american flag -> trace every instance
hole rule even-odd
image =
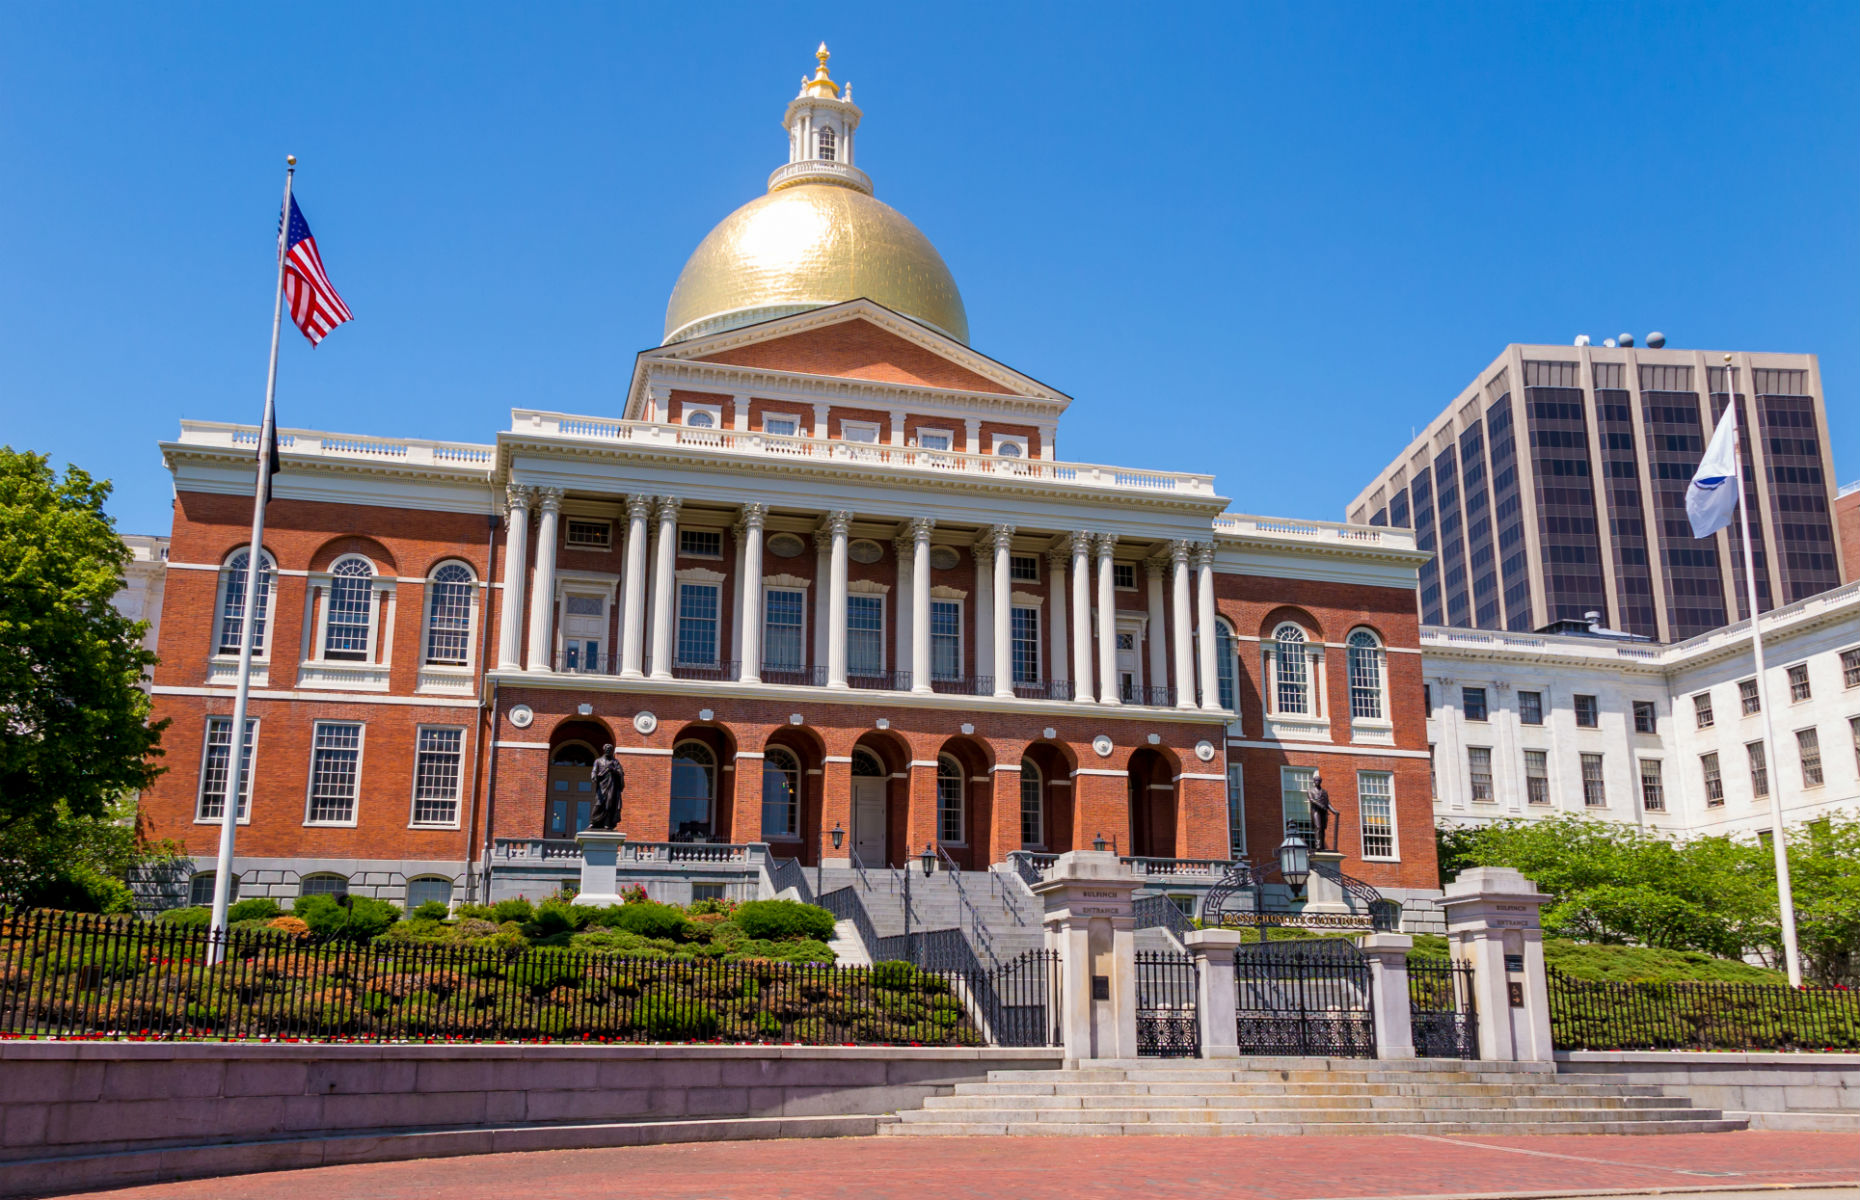
[[[353,315],[328,278],[314,237],[293,195],[290,204],[285,243],[283,289],[292,319],[314,347],[339,325],[352,319]]]

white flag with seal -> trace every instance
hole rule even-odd
[[[1707,447],[1703,458],[1688,487],[1686,498],[1686,509],[1695,538],[1704,538],[1731,524],[1738,497],[1734,410],[1728,406]]]

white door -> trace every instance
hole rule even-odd
[[[1116,667],[1118,674],[1118,693],[1120,700],[1126,703],[1142,702],[1143,683],[1140,658],[1138,651],[1139,636],[1136,628],[1121,628],[1116,633]]]
[[[885,780],[881,778],[853,778],[852,783],[854,834],[854,848],[862,864],[868,867],[885,865],[886,821]]]

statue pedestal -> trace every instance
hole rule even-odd
[[[585,829],[575,835],[583,857],[580,887],[573,903],[577,905],[604,906],[620,904],[622,900],[617,891],[617,864],[627,836],[623,831]]]
[[[1302,911],[1308,914],[1348,914],[1350,910],[1341,883],[1318,870],[1321,864],[1334,873],[1340,873],[1344,856],[1341,852],[1314,850],[1310,852],[1311,872],[1306,885],[1306,901]]]

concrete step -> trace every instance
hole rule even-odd
[[[1720,1113],[1681,1106],[1639,1110],[1568,1107],[1534,1110],[1492,1109],[1476,1112],[1419,1106],[1343,1109],[1297,1108],[1267,1111],[1198,1107],[1145,1107],[1117,1108],[1019,1109],[1008,1107],[961,1110],[914,1110],[898,1114],[902,1123],[1007,1122],[1046,1124],[1097,1124],[1176,1123],[1341,1125],[1406,1123],[1411,1124],[1480,1123],[1508,1128],[1576,1122],[1659,1122],[1722,1119]]]
[[[972,1111],[985,1109],[1030,1110],[1165,1108],[1249,1109],[1259,1111],[1311,1108],[1345,1110],[1362,1109],[1367,1103],[1379,1108],[1425,1108],[1494,1109],[1496,1097],[1455,1094],[1391,1096],[1281,1094],[1277,1095],[1183,1095],[1162,1097],[1146,1095],[1016,1095],[960,1094],[930,1097],[924,1103],[925,1110]],[[1672,1099],[1657,1095],[1628,1096],[1584,1094],[1517,1096],[1504,1097],[1502,1107],[1519,1111],[1583,1107],[1614,1109],[1662,1109],[1674,1107]]]
[[[1511,1085],[1422,1081],[1404,1081],[1385,1083],[1332,1083],[1314,1084],[1254,1081],[1191,1083],[1021,1083],[1005,1081],[999,1083],[967,1082],[957,1084],[954,1094],[1003,1097],[1072,1096],[1144,1096],[1171,1097],[1217,1095],[1240,1096],[1325,1096],[1362,1099],[1440,1095],[1465,1095],[1489,1101],[1514,1096],[1576,1096],[1623,1095],[1655,1097],[1665,1094],[1655,1085],[1634,1085],[1611,1088],[1592,1084],[1551,1084]]]
[[[1557,1078],[1550,1075],[1511,1077],[1481,1072],[1457,1071],[1416,1072],[1367,1070],[1329,1071],[1282,1070],[1278,1071],[1173,1069],[1160,1067],[1148,1070],[1114,1071],[990,1071],[987,1082],[1023,1085],[1074,1085],[1175,1083],[1199,1085],[1242,1083],[1317,1085],[1409,1084],[1416,1083],[1481,1085],[1503,1087],[1542,1083]],[[1583,1082],[1596,1086],[1611,1086],[1584,1076]]]
[[[880,1127],[879,1136],[987,1136],[1138,1135],[1171,1136],[1372,1135],[1378,1134],[1515,1136],[1521,1134],[1670,1134],[1744,1131],[1746,1124],[1743,1120],[1696,1118],[1653,1121],[1589,1120],[1547,1121],[1519,1124],[1479,1121],[1454,1121],[1325,1123],[1321,1122],[1245,1123],[1142,1121],[1114,1124],[1056,1123],[1019,1120],[987,1121],[903,1122]]]

